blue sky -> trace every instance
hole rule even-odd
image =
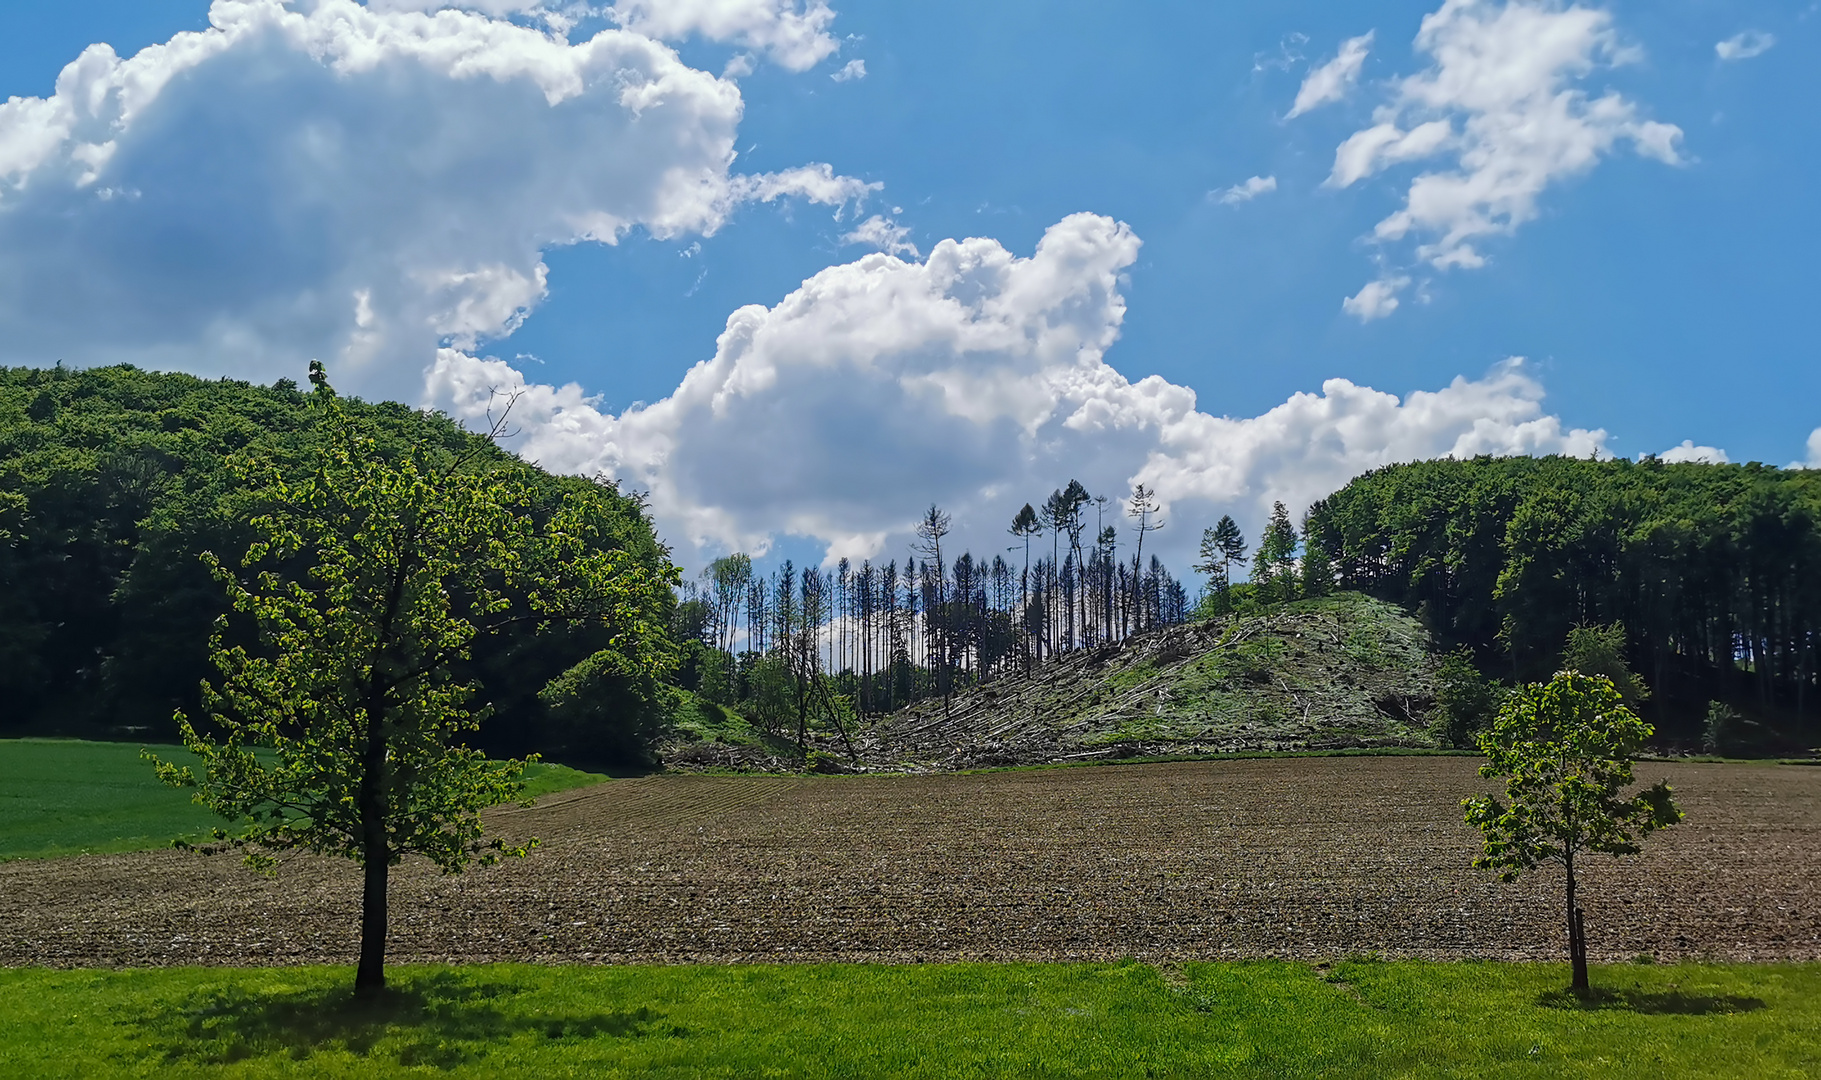
[[[528,385],[526,452],[553,466],[611,474],[652,492],[661,525],[686,560],[738,546],[811,554],[898,554],[918,508],[941,500],[985,547],[1017,506],[1078,475],[1115,499],[1148,481],[1183,519],[1164,547],[1180,561],[1203,520],[1226,510],[1254,523],[1275,498],[1304,504],[1363,466],[1449,452],[1664,452],[1688,440],[1738,461],[1821,462],[1821,365],[1813,334],[1821,84],[1815,4],[1750,2],[1107,4],[734,0],[732,24],[695,1],[600,10],[476,0],[459,21],[431,21],[398,0],[357,30],[330,31],[333,3],[290,5],[316,23],[276,21],[277,3],[220,4],[208,59],[158,62],[170,79],[99,135],[65,124],[62,149],[45,155],[17,101],[0,135],[0,362],[132,362],[268,381],[322,354],[350,388],[472,413],[484,387]],[[96,41],[122,58],[210,24],[206,1],[0,4],[0,92],[50,101],[63,68]],[[608,68],[489,32],[489,15],[577,47],[616,25],[651,41],[697,78],[688,108],[654,90],[650,115],[602,96]],[[918,290],[974,296],[920,261],[946,237],[995,243],[964,255],[994,269],[989,314],[932,314]],[[1530,190],[1443,209],[1399,237],[1372,238],[1426,173]],[[1439,119],[1454,142],[1379,159],[1354,183],[1338,184],[1338,148],[1385,122],[1401,137]],[[1565,93],[1560,153],[1592,140],[1591,158],[1565,164],[1514,125]],[[1288,117],[1307,79],[1368,33],[1331,99]],[[360,70],[345,58],[401,32],[414,42]],[[448,66],[425,42],[459,42],[489,74]],[[716,341],[742,306],[755,304],[749,347]],[[699,198],[663,187],[693,168],[714,191]],[[1395,310],[1342,302],[1386,281]],[[897,236],[901,269],[863,261]],[[1031,259],[1044,236],[1082,256]],[[113,141],[98,167],[69,148]],[[1220,198],[1252,178],[1270,178],[1251,199]],[[551,71],[583,71],[572,98]],[[870,245],[852,235],[877,215]]]

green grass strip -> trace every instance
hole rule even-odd
[[[221,821],[214,814],[192,803],[189,792],[162,785],[140,756],[141,744],[48,739],[0,739],[0,860],[133,851],[167,847],[175,839],[200,839]],[[527,793],[535,797],[602,781],[607,777],[554,764],[540,763],[526,767]],[[190,760],[181,746],[156,746],[152,749],[173,761]]]
[[[408,1075],[570,1077],[1535,1077],[1809,1077],[1821,1075],[1821,964],[1622,966],[1595,969],[1600,998],[1584,1004],[1561,993],[1568,974],[1561,965],[1381,963],[1360,961],[1320,968],[1285,962],[1188,964],[1165,971],[1144,964],[1034,964],[619,967],[408,967],[394,970],[394,992],[375,1009],[354,1006],[347,969],[0,970],[0,996],[10,1004],[0,1039],[0,1075],[51,1078],[113,1076],[354,1077]]]

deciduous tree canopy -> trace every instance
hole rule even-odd
[[[492,762],[464,742],[490,710],[455,670],[479,642],[519,627],[594,625],[610,635],[606,654],[634,673],[662,677],[674,661],[663,616],[675,571],[642,566],[631,553],[601,545],[599,504],[575,491],[542,515],[526,472],[483,455],[484,445],[466,445],[452,453],[419,443],[396,462],[387,460],[312,364],[315,447],[299,470],[236,454],[228,470],[261,505],[241,567],[202,553],[236,611],[257,626],[252,648],[225,642],[226,617],[211,640],[211,660],[220,676],[202,689],[213,738],[179,714],[183,742],[202,762],[202,771],[159,760],[165,782],[197,789],[200,800],[236,825],[222,835],[258,865],[272,866],[273,853],[299,849],[355,859],[365,867],[359,990],[383,988],[388,868],[407,854],[423,856],[447,873],[524,848],[483,841],[478,811],[520,793],[522,762]]]
[[[1434,461],[1386,467],[1358,478],[1311,509],[1311,533],[1324,548],[1342,584],[1418,609],[1444,645],[1467,644],[1487,672],[1518,681],[1540,680],[1554,670],[1571,629],[1624,623],[1627,660],[1653,692],[1639,707],[1673,740],[1694,744],[1711,700],[1731,702],[1779,721],[1790,737],[1812,746],[1821,626],[1821,471],[1725,465],[1513,457]]]
[[[1505,698],[1495,722],[1478,740],[1487,762],[1479,771],[1484,778],[1505,778],[1507,802],[1485,795],[1464,800],[1466,822],[1482,830],[1484,847],[1474,866],[1497,871],[1508,882],[1548,861],[1565,870],[1565,918],[1576,992],[1589,990],[1583,916],[1577,902],[1576,860],[1591,854],[1622,856],[1639,853],[1642,837],[1683,820],[1666,781],[1627,795],[1633,781],[1632,760],[1652,734],[1650,726],[1629,709],[1608,678],[1565,669],[1547,682],[1517,688]]]
[[[301,469],[320,444],[302,393],[286,379],[271,387],[114,367],[83,370],[0,368],[0,581],[0,690],[9,704],[0,714],[4,734],[126,735],[170,739],[175,709],[199,714],[198,684],[214,672],[208,661],[211,629],[229,603],[198,554],[209,550],[234,559],[255,539],[248,522],[265,509],[264,495],[226,467],[232,455],[253,453],[283,472]],[[495,719],[473,737],[487,752],[513,756],[542,749],[578,763],[622,760],[642,753],[636,733],[619,730],[616,719],[581,730],[552,716],[537,695],[551,679],[609,645],[609,634],[598,628],[559,629],[539,635],[528,625],[476,644],[471,657],[457,665],[457,678],[479,680],[479,699],[492,705]],[[586,500],[597,520],[590,551],[622,551],[631,562],[655,574],[670,566],[638,499],[584,478],[554,476],[518,460],[438,414],[348,399],[347,412],[365,427],[380,458],[398,463],[413,448],[435,454],[474,453],[523,487],[535,518],[544,520],[572,497]],[[236,615],[225,632],[227,644],[252,644],[251,620]],[[637,691],[623,677],[607,689]]]

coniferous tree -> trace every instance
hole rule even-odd
[[[1025,503],[1015,516],[1009,531],[1023,542],[1024,554],[1024,565],[1020,582],[1021,595],[1020,604],[1021,610],[1028,609],[1030,602],[1030,541],[1033,536],[1040,535],[1043,529],[1042,521],[1031,504]],[[1021,648],[1027,673],[1029,669],[1030,648],[1026,645]]]
[[[1276,501],[1255,553],[1253,579],[1261,600],[1268,603],[1288,601],[1295,598],[1295,581],[1294,564],[1298,538],[1285,506],[1281,501]]]
[[[1332,591],[1334,580],[1333,567],[1327,553],[1327,548],[1313,532],[1321,527],[1306,514],[1303,526],[1303,554],[1300,567],[1301,591],[1305,597],[1322,597]]]
[[[1227,588],[1226,565],[1216,528],[1210,526],[1204,528],[1198,550],[1198,560],[1191,568],[1207,577],[1210,588],[1217,598],[1224,598]]]
[[[1142,551],[1145,534],[1163,529],[1165,523],[1156,517],[1158,506],[1154,492],[1142,483],[1136,486],[1128,506],[1127,514],[1138,521],[1135,527],[1137,539],[1132,572],[1132,592],[1134,607],[1138,607],[1142,573]],[[1142,619],[1137,619],[1134,626],[1141,631],[1144,627]]]

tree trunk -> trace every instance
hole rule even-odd
[[[361,825],[362,857],[364,870],[360,951],[355,983],[356,997],[374,997],[385,988],[384,962],[387,930],[387,893],[390,853],[386,825],[386,744],[382,705],[376,696],[368,702],[366,742],[361,782],[357,794]]]
[[[1576,883],[1572,858],[1566,860],[1567,882],[1566,890],[1567,910],[1567,924],[1572,975],[1571,990],[1578,995],[1586,996],[1590,990],[1585,944],[1583,914],[1576,904]]]
[[[382,837],[376,853],[370,835],[366,844],[362,906],[360,951],[355,983],[356,997],[371,998],[383,992],[385,985],[384,965],[388,922],[387,910],[389,865]]]

